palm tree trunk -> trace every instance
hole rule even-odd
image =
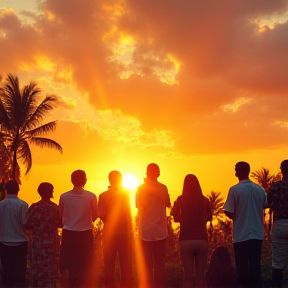
[[[14,150],[13,153],[12,168],[12,179],[15,180],[16,180],[16,176],[17,162],[17,150]]]

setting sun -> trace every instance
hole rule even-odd
[[[137,178],[132,174],[124,174],[123,179],[122,185],[127,189],[132,189],[136,188],[139,184]]]

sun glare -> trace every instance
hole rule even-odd
[[[132,189],[136,188],[139,184],[137,178],[132,174],[124,174],[122,183],[123,187],[125,187],[127,189]]]

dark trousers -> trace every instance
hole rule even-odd
[[[4,287],[25,287],[25,283],[27,263],[27,257],[28,241],[16,246],[10,246],[0,243],[1,267],[2,265],[2,283]]]
[[[149,288],[161,288],[165,287],[165,261],[166,243],[166,239],[161,240],[153,241],[145,241],[141,240],[141,244],[145,263],[145,267],[147,275]]]
[[[63,273],[66,269],[69,273],[69,284],[70,288],[88,287],[88,283],[90,275],[92,268],[94,258],[94,254],[93,235],[92,230],[80,231],[71,231],[63,229],[62,232],[62,236],[60,252],[60,272]]]
[[[117,255],[119,260],[121,283],[121,287],[127,288],[131,288],[133,285],[132,260],[132,242],[131,235],[103,235],[103,251],[105,271],[104,275],[105,279],[105,284],[106,288],[115,288],[115,271]]]
[[[234,243],[234,250],[236,269],[239,283],[241,287],[250,288],[248,287],[258,288],[262,288],[261,267],[261,256],[262,240],[251,239],[243,242]]]

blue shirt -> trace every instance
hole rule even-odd
[[[235,185],[230,188],[226,202],[224,205],[224,210],[233,213],[233,243],[235,243],[253,239],[264,240],[264,210],[267,205],[267,199],[266,194],[263,188],[248,179],[241,181]]]
[[[0,242],[9,245],[25,242],[28,240],[25,234],[22,229],[22,225],[25,224],[25,220],[28,209],[28,204],[24,201],[20,199],[15,195],[8,195],[4,200],[0,202]]]

